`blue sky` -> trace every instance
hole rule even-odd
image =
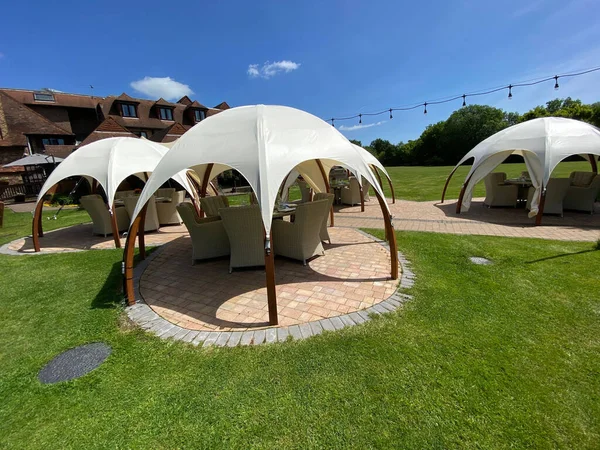
[[[157,92],[173,97],[190,89],[191,97],[210,107],[224,100],[233,106],[261,103],[291,105],[325,118],[385,109],[579,69],[600,66],[600,3],[596,0],[545,0],[490,2],[476,0],[403,2],[395,1],[364,1],[294,2],[281,0],[260,2],[227,1],[207,2],[132,1],[112,2],[65,2],[29,1],[8,2],[3,8],[3,26],[0,30],[0,86],[34,89],[47,87],[67,92],[90,93],[90,83],[96,96],[127,93],[141,97],[154,97]],[[446,118],[461,102],[429,107],[427,116],[420,110],[394,113],[394,117],[364,118],[362,127],[355,129],[357,121],[335,123],[349,138],[360,139],[365,144],[380,136],[393,142],[417,138],[426,125]],[[511,102],[504,92],[479,98],[478,102],[520,112],[559,96],[573,96],[588,102],[600,100],[600,72],[560,82],[561,88],[555,93],[552,83],[514,90]]]

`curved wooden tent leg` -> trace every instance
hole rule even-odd
[[[381,189],[383,189],[383,185],[381,176],[380,175],[376,166],[372,164],[371,168],[372,170],[375,174]]]
[[[391,279],[398,279],[398,254],[396,237],[395,232],[393,226],[391,214],[388,211],[386,203],[384,198],[375,190],[375,193],[380,205],[384,219],[385,226],[386,238],[389,243],[391,262]]]
[[[467,186],[471,179],[473,175],[472,173],[467,179],[463,185],[461,189],[459,197],[456,208],[456,214],[460,214],[461,213],[462,203],[466,189]]]
[[[210,180],[210,174],[214,165],[213,163],[208,163],[203,177],[200,194],[200,198],[204,198],[206,195],[208,184]],[[204,217],[204,212],[201,208],[199,217],[202,218]]]
[[[388,178],[388,181],[392,196],[392,203],[395,204],[395,200],[396,201],[394,188],[392,182],[390,178]]]
[[[148,204],[147,202],[141,210],[139,215],[140,221],[138,232],[138,242],[140,257],[143,261],[146,257],[145,240],[145,221],[147,210]]]
[[[327,194],[328,193],[330,193],[330,186],[328,178],[328,176],[325,172],[323,165],[320,159],[316,159],[317,164],[319,168],[325,184]],[[333,204],[330,210],[330,227],[334,227],[334,215]]]
[[[441,203],[443,203],[445,198],[446,191],[450,181],[453,175],[456,171],[458,168],[458,166],[451,171],[451,172],[446,180],[443,190],[441,199]]]
[[[42,216],[43,200],[41,200],[36,206],[32,222],[32,238],[35,252],[40,252],[40,246],[39,237],[43,237],[42,224]]]
[[[598,170],[597,163],[595,157],[595,155],[591,154],[589,154],[588,157],[590,158],[590,162],[592,170],[594,173],[598,174]]]
[[[266,277],[267,297],[269,317],[269,325],[278,325],[278,317],[276,293],[275,277],[274,254],[272,247],[272,234],[271,232],[267,241],[265,233],[265,265]]]
[[[537,226],[541,225],[542,221],[546,195],[546,188],[542,185],[540,200],[536,217],[535,225]]]
[[[124,279],[123,281],[124,285],[123,287],[128,306],[135,304],[135,296],[133,279],[134,267],[133,267],[135,251],[135,241],[142,217],[138,216],[131,225],[125,245],[123,259],[123,273]]]
[[[115,210],[115,205],[113,201],[113,205],[112,212],[109,208],[109,213],[111,217],[111,225],[115,246],[117,248],[121,248],[121,246],[118,228]],[[108,209],[108,204],[107,207]]]
[[[196,212],[197,216],[200,217],[200,213],[201,211],[198,196],[198,186],[194,179],[188,174],[186,174],[188,181],[193,190],[192,194],[190,192],[192,203]]]

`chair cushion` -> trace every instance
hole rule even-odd
[[[572,172],[570,176],[571,180],[571,185],[578,187],[586,187],[590,185],[596,175],[594,172],[583,172],[575,171],[577,172]]]

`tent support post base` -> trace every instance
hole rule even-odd
[[[133,278],[133,266],[135,250],[135,241],[142,217],[138,216],[131,225],[124,248],[123,265],[123,289],[128,306],[135,304],[135,296]]]
[[[113,206],[112,211],[109,211],[110,216],[111,220],[111,225],[113,237],[116,249],[117,248],[121,248],[121,246],[118,228],[116,216],[115,211],[115,206],[113,202]]]
[[[32,236],[34,247],[35,252],[40,252],[40,246],[39,237],[43,237],[42,224],[42,219],[41,221],[42,216],[43,200],[41,200],[36,206],[32,223]]]
[[[544,186],[542,186],[542,191],[540,199],[540,201],[538,209],[538,215],[537,213],[536,218],[535,225],[537,226],[541,225],[544,209],[545,204],[546,190]]]
[[[273,326],[278,324],[278,317],[276,293],[275,280],[274,253],[272,248],[265,252],[265,267],[266,275],[267,295],[269,318],[269,324]],[[270,235],[272,238],[272,233]]]

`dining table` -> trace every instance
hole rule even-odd
[[[527,201],[529,188],[533,186],[531,179],[520,177],[522,178],[513,178],[504,180],[504,184],[514,185],[518,186],[518,195],[517,197],[518,203],[524,204]]]

